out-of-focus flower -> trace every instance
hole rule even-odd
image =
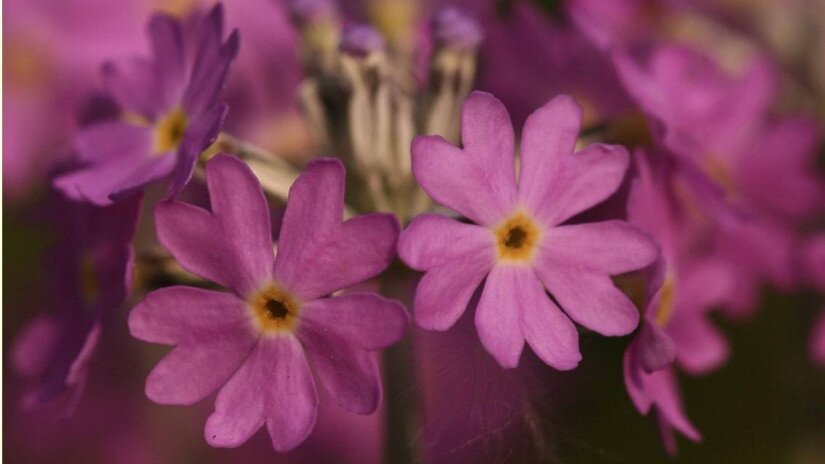
[[[193,404],[220,388],[215,411],[207,420],[205,438],[213,446],[233,447],[241,444],[266,423],[275,450],[288,451],[304,441],[315,425],[318,398],[307,357],[311,358],[318,376],[337,404],[353,413],[368,414],[376,410],[380,395],[380,382],[373,352],[400,340],[408,320],[402,305],[373,293],[350,293],[328,299],[328,295],[377,275],[391,262],[399,225],[392,215],[376,214],[357,217],[343,223],[344,170],[340,162],[330,159],[313,162],[291,188],[275,257],[273,251],[268,210],[261,188],[251,171],[240,160],[220,155],[207,163],[206,172],[212,212],[171,200],[156,207],[157,236],[187,270],[232,290],[232,294],[180,286],[154,291],[130,313],[129,326],[134,337],[177,347],[155,367],[147,380],[146,393],[154,401],[166,404]]]
[[[662,258],[646,271],[647,286],[642,304],[644,309],[639,332],[626,351],[624,361],[625,384],[631,399],[639,412],[646,415],[655,408],[664,445],[669,453],[675,454],[676,446],[673,429],[696,441],[700,439],[700,434],[686,417],[681,404],[673,362],[691,374],[705,373],[716,368],[728,358],[728,346],[723,337],[708,321],[707,314],[726,299],[731,290],[731,283],[726,273],[712,262],[699,262],[691,253],[690,225],[685,222],[691,217],[684,214],[684,206],[678,204],[669,181],[668,161],[660,156],[654,159],[642,152],[637,152],[635,156],[637,176],[633,182],[628,207],[628,219],[653,235],[662,248]]]
[[[98,66],[105,57],[138,51],[141,37],[139,23],[147,14],[142,1],[126,0],[117,3],[104,0],[77,0],[70,3],[56,0],[10,0],[3,3],[4,21],[3,112],[3,188],[6,200],[17,201],[28,194],[46,179],[51,164],[61,156],[75,126],[75,110],[94,87]]]
[[[730,273],[739,294],[725,304],[732,315],[742,316],[753,312],[761,283],[769,282],[783,289],[790,289],[797,283],[793,266],[795,228],[813,213],[821,197],[822,188],[813,169],[813,157],[821,134],[814,121],[801,117],[773,118],[771,112],[776,92],[774,68],[763,57],[756,57],[737,76],[725,71],[716,61],[687,47],[664,45],[655,47],[644,60],[623,52],[616,55],[616,63],[626,87],[649,117],[660,145],[677,156],[685,171],[690,173],[682,196],[693,197],[694,211],[708,223],[705,233],[708,241],[707,254]],[[777,191],[782,191],[784,195],[772,195]]]
[[[172,196],[181,190],[190,179],[197,156],[213,142],[220,131],[228,107],[217,102],[229,68],[238,50],[239,38],[236,30],[223,43],[223,10],[219,4],[193,25],[186,27],[178,20],[164,14],[156,14],[149,21],[148,30],[152,51],[150,59],[136,58],[104,65],[103,75],[108,91],[122,108],[120,118],[89,125],[76,135],[74,147],[85,166],[55,179],[55,185],[71,198],[105,205],[139,191],[147,184],[171,176],[168,195]]]
[[[73,202],[55,194],[51,205],[56,213],[61,240],[52,251],[47,264],[53,287],[52,301],[56,311],[38,316],[27,325],[15,340],[11,355],[12,365],[17,373],[31,382],[31,386],[23,397],[23,405],[29,407],[46,402],[69,390],[68,411],[72,410],[83,390],[88,372],[90,360],[95,353],[103,328],[113,311],[123,303],[128,293],[131,276],[132,251],[130,242],[137,224],[140,199],[134,198],[116,205],[101,207]]]
[[[577,331],[571,319],[603,335],[624,335],[634,330],[640,317],[635,307],[612,283],[608,276],[628,272],[649,265],[657,255],[656,247],[644,233],[622,221],[561,226],[567,219],[601,202],[620,186],[628,166],[628,153],[621,147],[595,144],[573,154],[581,120],[581,110],[570,96],[557,97],[531,115],[525,124],[521,146],[521,177],[516,184],[513,129],[504,105],[489,93],[473,92],[462,107],[462,150],[437,136],[417,137],[413,143],[413,171],[417,180],[435,201],[469,218],[476,224],[466,224],[443,216],[427,214],[417,217],[400,237],[398,254],[412,268],[427,272],[417,287],[415,302],[415,319],[423,329],[445,330],[452,326],[465,310],[472,294],[486,277],[475,319],[478,333],[488,352],[504,367],[517,367],[525,340],[542,360],[559,369],[573,369],[580,359]],[[567,315],[547,296],[546,287]]]

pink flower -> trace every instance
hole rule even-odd
[[[725,269],[714,260],[699,260],[692,254],[691,243],[692,227],[684,213],[685,208],[673,194],[670,182],[670,164],[658,154],[649,157],[641,151],[635,155],[637,176],[634,180],[628,202],[628,219],[651,234],[662,247],[662,258],[647,270],[647,286],[644,299],[644,313],[639,332],[626,350],[624,360],[624,378],[628,393],[636,409],[645,416],[655,409],[663,442],[667,451],[674,455],[676,451],[674,429],[694,441],[700,440],[701,435],[685,415],[679,394],[674,363],[689,373],[696,375],[706,373],[719,367],[729,356],[728,343],[708,319],[707,314],[732,294],[733,284]]]
[[[276,451],[288,451],[302,442],[315,427],[318,396],[307,358],[335,402],[352,413],[369,414],[377,408],[380,396],[379,372],[372,352],[400,340],[407,325],[407,314],[399,303],[372,293],[350,293],[330,298],[332,293],[378,275],[392,261],[399,225],[391,214],[369,214],[341,222],[343,210],[344,170],[340,161],[324,159],[313,162],[291,188],[279,240],[277,256],[273,253],[268,209],[262,190],[249,168],[235,158],[220,155],[207,164],[206,173],[212,212],[172,200],[156,206],[156,220],[159,239],[186,269],[231,290],[223,292],[179,286],[154,291],[130,313],[129,326],[134,337],[177,347],[152,370],[145,385],[148,398],[163,404],[194,404],[219,389],[215,410],[206,422],[205,437],[212,446],[233,447],[242,444],[265,423]]]
[[[571,318],[587,328],[605,335],[627,335],[637,326],[639,315],[634,305],[613,284],[609,277],[649,265],[657,256],[657,247],[644,233],[622,221],[561,225],[573,216],[601,202],[619,188],[628,165],[628,153],[619,146],[593,145],[573,154],[581,120],[581,110],[570,96],[558,96],[530,116],[525,123],[521,146],[521,176],[516,183],[513,128],[504,105],[489,93],[473,92],[462,107],[462,150],[435,136],[417,137],[412,144],[413,172],[420,185],[433,199],[474,221],[472,225],[432,213],[416,217],[399,239],[399,255],[412,268],[427,272],[417,287],[414,304],[416,321],[424,329],[445,330],[452,326],[465,310],[473,293],[486,278],[475,315],[475,324],[484,347],[504,367],[517,367],[525,340],[544,362],[559,369],[572,369],[579,363],[578,334]]]

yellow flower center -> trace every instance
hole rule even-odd
[[[266,333],[275,334],[292,331],[297,326],[300,304],[297,299],[274,284],[270,284],[250,297],[246,302],[252,313],[254,322],[261,331]]]
[[[659,293],[659,301],[654,314],[655,322],[661,327],[666,327],[672,317],[676,299],[676,292],[675,279],[669,275],[665,279],[665,281]]]
[[[494,230],[499,260],[508,261],[529,261],[533,256],[541,235],[540,230],[536,223],[528,216],[522,212],[517,212],[505,220],[498,226]]]
[[[163,154],[177,149],[182,139],[188,123],[185,113],[179,107],[172,110],[161,118],[155,125],[154,131],[153,154]]]

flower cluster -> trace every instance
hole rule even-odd
[[[782,85],[816,99],[825,95],[800,72],[796,83],[753,31],[736,33],[722,10],[667,1],[577,0],[541,7],[529,3],[368,1],[352,5],[326,0],[172,3],[146,17],[145,39],[120,27],[135,22],[134,13],[102,11],[91,26],[92,0],[79,1],[80,30],[110,24],[115,30],[98,37],[44,25],[73,23],[53,0],[11,6],[18,15],[9,26],[3,174],[13,206],[35,204],[58,238],[44,260],[42,303],[53,309],[34,316],[16,332],[9,356],[26,410],[58,402],[61,413],[70,415],[120,379],[162,406],[214,403],[202,436],[210,447],[251,449],[264,425],[272,448],[299,462],[378,461],[431,462],[547,461],[553,414],[600,393],[593,363],[612,363],[632,405],[641,415],[655,415],[666,452],[677,453],[676,432],[695,442],[703,436],[686,412],[678,379],[720,370],[736,351],[716,314],[742,325],[756,317],[765,287],[788,294],[825,291],[825,185],[815,157],[822,143],[822,122],[781,91]],[[825,307],[806,335],[812,362],[825,365]],[[38,33],[78,62],[53,61],[55,73],[46,73],[47,49],[30,39]],[[100,64],[101,86],[91,85],[90,63]],[[38,169],[49,190],[38,199]],[[172,346],[161,359],[149,344]],[[689,40],[678,34],[682,29],[705,31]]]

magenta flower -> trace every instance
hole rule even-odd
[[[172,200],[156,206],[157,236],[184,268],[231,290],[222,292],[179,286],[162,289],[149,294],[130,314],[129,327],[135,338],[177,347],[152,370],[145,385],[148,398],[163,404],[194,404],[219,389],[215,410],[206,423],[205,438],[212,446],[229,447],[239,446],[266,423],[275,450],[286,451],[300,444],[314,428],[318,398],[308,358],[335,402],[352,413],[369,414],[377,408],[380,396],[379,372],[372,352],[400,340],[408,322],[402,305],[373,293],[350,293],[330,298],[330,294],[378,275],[392,261],[399,225],[391,214],[369,214],[342,222],[345,174],[341,162],[329,159],[314,161],[291,188],[279,238],[277,257],[273,252],[267,203],[256,178],[245,164],[234,158],[219,155],[207,164],[206,173],[212,212]]]
[[[606,199],[620,186],[629,162],[628,153],[619,146],[593,145],[573,154],[581,120],[581,110],[569,96],[558,96],[528,117],[522,136],[520,178],[516,181],[514,155],[514,136],[508,113],[500,101],[488,93],[473,92],[462,107],[462,150],[435,136],[417,137],[412,144],[413,172],[420,185],[432,198],[475,222],[471,225],[443,216],[427,214],[417,217],[401,235],[398,254],[412,268],[427,272],[418,285],[415,297],[415,319],[423,329],[446,330],[460,318],[477,287],[487,278],[475,314],[476,327],[484,347],[504,367],[517,367],[525,340],[543,361],[559,369],[572,369],[579,363],[578,334],[571,318],[587,328],[608,336],[632,333],[639,320],[638,310],[613,284],[609,276],[648,266],[657,256],[657,247],[643,232],[622,221],[562,225],[566,220]]]
[[[85,166],[56,179],[54,184],[69,197],[101,205],[105,205],[141,190],[145,185],[171,176],[168,196],[173,196],[183,188],[190,179],[197,156],[214,141],[221,129],[227,110],[218,100],[230,65],[238,51],[239,39],[237,31],[233,31],[228,40],[223,43],[223,10],[219,3],[208,15],[188,27],[170,16],[158,13],[149,20],[148,29],[152,52],[150,59],[136,58],[116,63],[107,63],[102,70],[107,89],[122,108],[121,117],[89,126],[76,135],[74,147]]]
[[[678,388],[674,363],[692,375],[703,374],[719,367],[729,356],[728,343],[708,319],[708,313],[727,300],[733,291],[733,283],[726,270],[713,260],[703,261],[693,257],[691,242],[693,228],[689,222],[691,218],[673,194],[670,178],[672,164],[660,155],[649,156],[639,151],[635,156],[637,176],[634,180],[628,202],[628,220],[650,233],[662,247],[662,258],[647,269],[647,287],[645,292],[643,316],[638,333],[624,354],[624,379],[629,396],[638,411],[645,416],[655,409],[663,443],[670,454],[676,453],[674,430],[697,442],[702,437],[684,413]]]
[[[96,351],[106,321],[113,311],[122,305],[128,294],[131,280],[132,249],[130,243],[136,227],[140,208],[140,199],[136,198],[108,207],[100,207],[77,203],[55,195],[51,206],[56,213],[61,240],[48,256],[47,268],[54,311],[40,315],[28,323],[14,342],[11,353],[12,366],[19,375],[27,380],[29,385],[22,399],[23,407],[39,405],[68,392],[67,411],[71,412],[83,391],[92,358]]]

